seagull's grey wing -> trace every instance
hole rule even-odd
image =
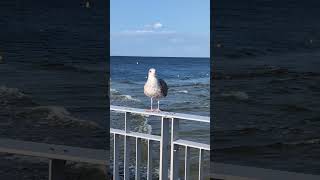
[[[159,79],[159,81],[161,92],[165,98],[167,96],[168,88],[168,87],[165,81],[161,79]]]

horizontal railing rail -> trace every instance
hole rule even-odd
[[[226,164],[213,162],[211,165],[212,165],[212,171],[211,178],[217,180],[288,180],[318,180],[320,179],[320,175],[316,175],[300,173],[269,169],[253,167]]]
[[[111,128],[110,133],[113,134],[114,139],[113,144],[113,180],[120,180],[119,165],[119,140],[120,136],[124,136],[124,172],[123,172],[125,180],[131,179],[129,172],[130,147],[129,138],[134,138],[136,142],[135,145],[136,152],[135,165],[135,179],[139,180],[141,176],[140,172],[142,155],[141,152],[142,140],[147,140],[147,179],[151,180],[153,176],[152,171],[152,163],[153,159],[152,154],[154,142],[160,142],[159,180],[171,179],[172,180],[179,179],[178,175],[179,167],[179,153],[181,153],[181,147],[184,147],[184,179],[186,180],[190,179],[191,155],[191,149],[198,149],[199,154],[198,165],[199,163],[198,176],[200,180],[204,178],[204,151],[210,151],[210,145],[202,143],[181,139],[179,136],[179,122],[183,120],[201,122],[210,124],[210,117],[186,114],[160,111],[161,112],[152,112],[142,109],[118,106],[111,106],[109,111],[114,111],[120,113],[124,113],[125,126],[123,130]],[[128,114],[136,114],[160,117],[161,119],[161,132],[160,136],[143,133],[134,132],[129,129],[128,120]],[[168,172],[170,168],[170,176]],[[170,121],[171,123],[171,130],[170,127]]]
[[[42,143],[31,142],[18,140],[6,139],[0,139],[0,153],[17,154],[15,155],[31,156],[36,157],[45,158],[49,159],[49,180],[62,180],[65,178],[64,171],[66,161],[71,161],[85,163],[107,166],[107,151],[105,150],[74,147],[62,145],[57,145]]]
[[[155,111],[147,111],[144,109],[132,108],[128,107],[116,106],[111,105],[110,108],[112,111],[116,111],[125,113],[126,112],[130,113],[146,115],[151,115],[166,118],[172,118],[179,119],[196,121],[201,122],[210,123],[210,117],[204,116],[195,115],[179,113],[170,112],[162,111],[159,112]]]

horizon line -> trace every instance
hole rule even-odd
[[[210,56],[206,57],[201,56],[203,57],[201,57],[197,56],[199,57],[185,56],[142,56],[126,55],[110,55],[110,57],[143,57],[141,58],[145,57],[149,57],[162,58],[210,58]]]

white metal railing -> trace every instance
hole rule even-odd
[[[67,161],[71,161],[107,166],[107,151],[100,149],[94,149],[74,147],[69,146],[40,143],[24,141],[10,139],[6,139],[0,138],[0,153],[5,153],[21,155],[25,156],[29,156],[45,158],[49,159],[49,163],[48,180],[62,180],[66,179],[65,172],[65,165]]]
[[[168,169],[169,171],[169,160],[170,162],[170,179],[173,180],[178,179],[179,166],[178,159],[181,146],[185,147],[184,158],[185,156],[184,171],[184,179],[187,180],[190,178],[190,169],[191,163],[190,159],[191,153],[191,148],[198,149],[199,153],[199,162],[198,179],[201,180],[204,178],[204,151],[210,151],[210,145],[186,140],[180,139],[178,135],[179,129],[179,121],[182,120],[196,121],[210,124],[210,119],[209,117],[186,114],[167,112],[149,112],[143,109],[115,106],[110,105],[110,111],[114,111],[124,113],[125,129],[123,130],[110,128],[110,133],[114,135],[113,164],[113,180],[120,180],[119,169],[119,141],[120,135],[124,137],[124,180],[132,179],[129,176],[129,163],[130,149],[129,138],[135,138],[136,142],[136,158],[135,179],[139,180],[141,176],[139,168],[141,167],[141,148],[142,140],[147,140],[147,180],[152,180],[152,164],[153,156],[152,158],[153,144],[155,142],[160,142],[159,180],[164,180],[169,178]],[[161,134],[160,136],[130,131],[128,124],[128,113],[135,114],[140,114],[161,117]],[[171,123],[171,138],[170,135],[170,121]],[[172,157],[168,157],[170,153]]]
[[[320,175],[307,174],[301,173],[278,170],[269,169],[253,167],[227,164],[214,162],[210,165],[212,165],[211,176],[213,179],[226,180],[283,180],[287,179],[292,180],[318,180],[320,179]]]

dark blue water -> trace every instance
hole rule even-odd
[[[69,1],[15,1],[8,0],[0,2],[0,98],[0,137],[48,143],[105,149],[108,145],[105,137],[108,135],[106,129],[108,123],[107,118],[108,112],[106,108],[108,104],[106,97],[108,87],[106,75],[107,64],[106,45],[108,36],[106,26],[106,3],[101,1],[91,1],[91,8],[85,8],[84,1],[73,0]],[[1,155],[2,160],[0,164],[1,168],[0,179],[45,179],[47,175],[47,164],[37,160],[5,155]],[[31,167],[23,169],[18,167]],[[23,164],[18,166],[15,164]]]
[[[214,118],[214,129],[211,135],[213,142],[213,150],[211,154],[214,161],[278,169],[319,174],[320,146],[319,134],[320,130],[320,93],[320,26],[317,18],[320,14],[318,10],[319,2],[314,0],[308,1],[285,0],[281,1],[269,0],[260,0],[230,1],[215,1],[214,16],[216,29],[214,35],[214,93],[213,98],[215,106],[213,110]]]

